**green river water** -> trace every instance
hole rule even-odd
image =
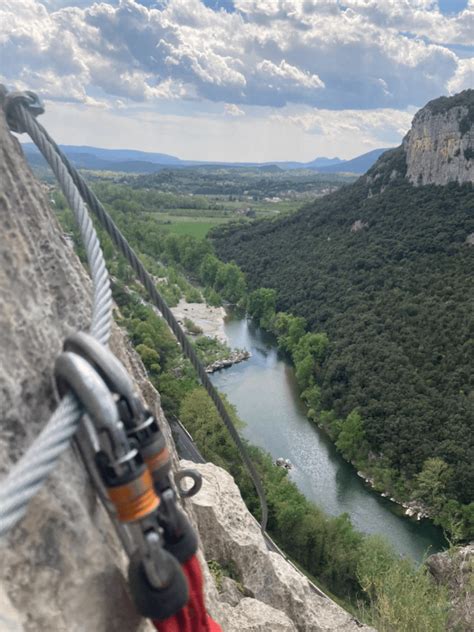
[[[253,354],[250,359],[213,375],[212,380],[216,387],[228,395],[229,399],[237,408],[239,415],[246,424],[242,432],[250,442],[266,450],[275,458],[282,457],[290,459],[293,466],[289,475],[304,494],[331,515],[348,513],[354,526],[362,532],[383,535],[400,555],[407,556],[419,561],[427,551],[431,553],[441,550],[446,544],[441,530],[427,520],[416,521],[400,515],[400,507],[371,490],[357,474],[354,468],[343,459],[325,433],[307,419],[305,407],[298,394],[293,368],[278,351],[273,337],[255,326],[250,320],[230,314],[224,327],[231,346],[248,349]]]

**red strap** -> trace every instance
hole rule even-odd
[[[222,632],[222,629],[219,624],[217,624],[208,614],[208,626],[209,632]]]
[[[187,605],[178,612],[178,613],[163,621],[153,621],[155,628],[160,632],[192,632],[193,628],[191,623]]]
[[[188,606],[194,626],[193,632],[209,632],[208,621],[208,617],[205,606],[203,592],[203,578],[199,562],[195,555],[182,565],[183,569],[188,580],[190,596],[189,597]]]
[[[205,606],[203,592],[203,578],[199,562],[195,554],[192,558],[182,565],[183,570],[187,578],[189,587],[189,597],[188,604],[175,615],[161,622],[157,621],[153,622],[156,628],[160,632],[222,632],[221,628],[207,613]]]

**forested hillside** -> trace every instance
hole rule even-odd
[[[465,505],[473,501],[474,479],[474,378],[472,371],[474,352],[474,286],[472,272],[474,268],[474,194],[472,184],[414,187],[405,178],[405,154],[401,148],[387,152],[369,172],[355,183],[312,203],[293,216],[246,226],[228,226],[217,229],[212,236],[219,257],[237,263],[246,274],[250,289],[266,287],[276,289],[276,310],[304,317],[310,331],[327,333],[329,345],[323,358],[312,366],[314,389],[311,403],[317,410],[316,419],[333,419],[327,426],[336,433],[353,410],[358,412],[363,423],[357,429],[362,460],[383,470],[387,487],[408,490],[446,514],[453,499]],[[465,520],[471,512],[464,506]]]

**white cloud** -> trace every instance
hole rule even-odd
[[[297,85],[305,88],[314,89],[324,88],[324,84],[318,76],[302,70],[297,67],[287,63],[284,59],[277,65],[266,59],[256,65],[258,73],[262,78],[266,78],[270,81],[276,81],[278,83],[288,83]]]
[[[301,129],[306,133],[321,136],[330,139],[340,139],[345,136],[353,138],[364,138],[366,144],[378,147],[385,144],[392,144],[400,141],[410,127],[416,108],[411,108],[406,111],[391,109],[377,109],[368,111],[354,110],[322,110],[305,108],[302,112],[274,113],[272,119],[281,123],[290,124]]]
[[[244,110],[243,110],[236,105],[234,104],[230,104],[226,103],[225,105],[224,103],[224,109],[225,113],[233,117],[237,117],[244,116],[245,114]]]
[[[434,0],[234,0],[236,11],[212,10],[199,0],[136,1],[128,0],[4,0],[0,1],[0,81],[14,88],[36,90],[50,101],[45,119],[59,135],[60,141],[112,146],[121,145],[178,154],[183,157],[218,160],[309,160],[318,155],[339,155],[346,158],[373,148],[397,143],[408,128],[415,109],[434,97],[473,86],[473,60],[474,0],[460,14],[443,16]],[[86,128],[91,137],[82,138]]]
[[[459,60],[457,69],[454,75],[448,83],[448,89],[450,94],[454,94],[468,88],[474,88],[474,57],[470,58]]]
[[[447,90],[448,83],[454,86],[461,71],[458,58],[444,43],[467,44],[472,35],[474,8],[472,4],[457,16],[443,16],[431,0],[317,0],[235,0],[236,12],[214,11],[198,0],[172,0],[147,7],[134,0],[94,3],[76,2],[79,6],[65,6],[67,1],[3,0],[0,9],[0,49],[4,81],[42,90],[47,96],[75,101],[115,97],[141,102],[166,99],[201,99],[238,104],[282,107],[291,102],[327,108],[350,108],[405,107],[412,103],[421,104]]]

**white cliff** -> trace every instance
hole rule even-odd
[[[474,90],[467,90],[451,98],[443,97],[429,103],[415,115],[411,129],[403,141],[403,146],[406,153],[407,171],[406,176],[415,185],[435,184],[442,185],[455,181],[462,183],[474,181]]]

